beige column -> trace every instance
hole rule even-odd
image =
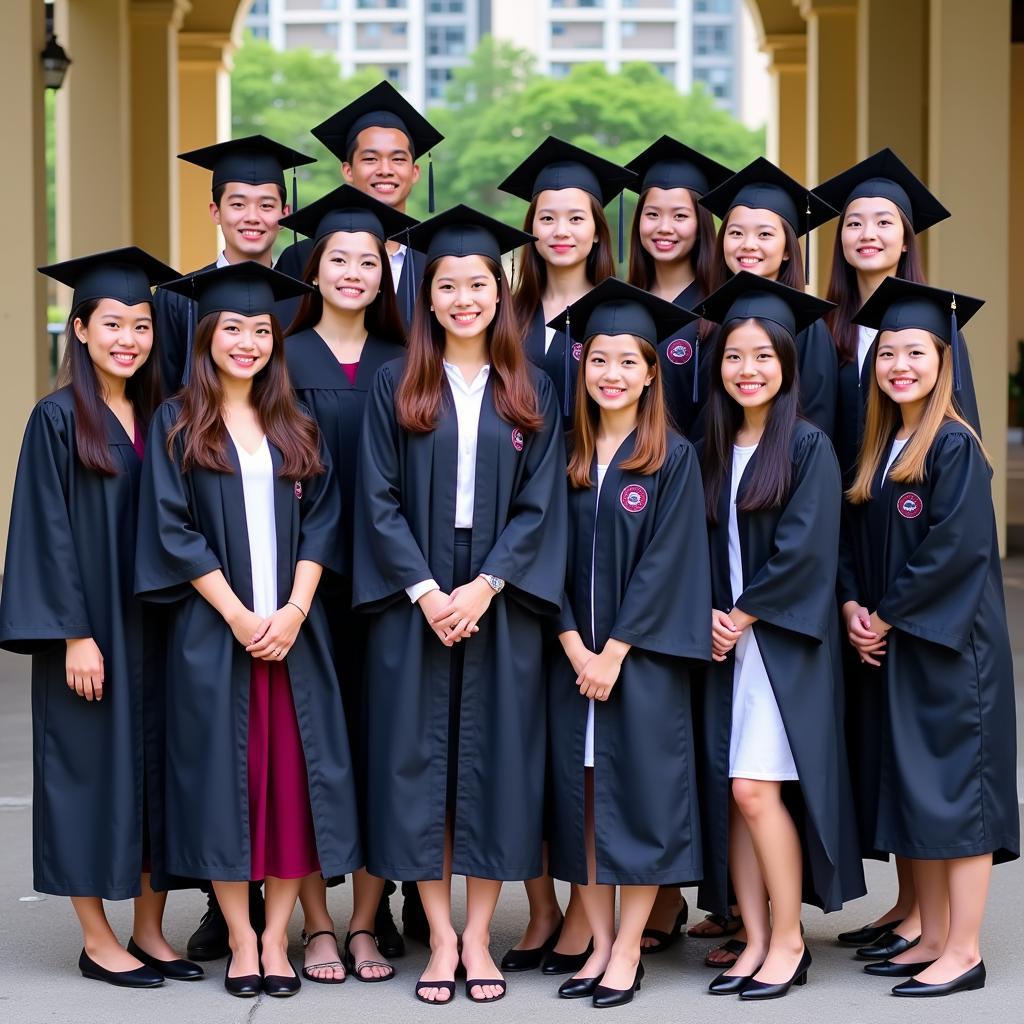
[[[230,70],[235,44],[229,34],[218,32],[182,32],[179,38],[178,64],[179,124],[179,153],[230,139]],[[210,172],[176,160],[180,204],[178,222],[180,270],[186,272],[212,262],[218,252],[218,235],[207,211],[211,197]]]
[[[767,128],[767,157],[787,173],[799,179],[805,174],[807,159],[807,39],[804,33],[779,33],[765,36],[761,49],[769,56],[768,70],[772,94],[769,109],[769,120]]]
[[[132,241],[131,213],[132,205],[129,63],[128,0],[63,0],[55,6],[57,36],[73,61],[64,85],[58,94],[56,147],[57,171],[57,243],[61,259],[128,244]]]
[[[855,163],[857,159],[857,0],[795,0],[807,24],[807,160],[803,181],[811,187]],[[835,225],[831,224],[814,234],[810,288],[817,292],[825,285],[831,262],[831,243]]]
[[[985,3],[964,3],[960,0],[930,0],[929,105],[928,130],[929,182],[954,216],[931,231],[929,277],[933,284],[985,298],[987,303],[966,329],[986,446],[994,461],[993,493],[1002,547],[1005,547],[1007,370],[1010,240],[1007,217],[1010,193],[1010,152],[1007,128],[1010,116],[1010,0],[989,0]],[[1013,288],[1020,290],[1019,278]]]
[[[177,265],[178,184],[175,163],[178,132],[178,31],[191,4],[189,0],[130,0],[129,11],[130,39],[130,101],[132,197],[131,216],[133,241],[160,259]]]
[[[47,241],[44,131],[44,86],[39,55],[45,45],[44,6],[40,3],[18,3],[6,10],[0,41],[0,66],[4,67],[5,111],[4,115],[5,155],[0,164],[0,189],[7,200],[4,219],[7,245],[0,246],[0,335],[4,340],[4,369],[0,377],[0,507],[0,561],[5,555],[12,489],[23,431],[33,403],[48,387],[48,345],[46,331],[45,279],[35,269],[47,261]]]

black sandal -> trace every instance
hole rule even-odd
[[[734,939],[730,939],[725,942],[713,947],[704,958],[704,965],[710,968],[727,969],[733,966],[745,950],[747,945],[745,941]],[[732,961],[710,959],[712,954],[721,951],[734,955]]]
[[[373,983],[391,981],[395,976],[395,969],[393,965],[384,961],[366,960],[356,962],[350,948],[351,940],[355,937],[361,935],[368,935],[377,943],[373,932],[364,929],[348,933],[344,945],[344,957],[345,965],[349,973],[357,980],[364,983]],[[389,969],[391,973],[381,976],[365,977],[361,974],[361,970],[371,967],[380,967]]]
[[[470,979],[465,981],[465,990],[467,998],[476,1003],[486,1003],[495,1002],[501,999],[506,995],[507,989],[507,982],[503,979]],[[501,990],[499,994],[492,996],[486,996],[476,997],[471,994],[471,988],[487,986],[500,986]]]
[[[420,1001],[429,1005],[447,1005],[454,1002],[455,988],[455,981],[421,981],[417,983],[415,990],[416,998]],[[431,989],[431,988],[448,991],[450,997],[446,1000],[430,999],[426,998],[421,994],[421,990]]]
[[[650,938],[656,940],[657,945],[647,946],[641,945],[641,955],[653,955],[665,952],[677,943],[681,937],[683,927],[686,923],[688,915],[688,908],[684,899],[684,905],[678,913],[671,931],[667,932],[651,928],[645,928],[642,933],[642,938]]]
[[[687,931],[688,937],[714,939],[732,936],[742,928],[742,918],[738,915],[713,913],[705,914],[704,920],[718,926],[719,931],[712,934],[696,931],[700,924],[696,925]]]
[[[309,982],[334,985],[344,983],[347,977],[347,968],[342,959],[305,966],[301,970],[302,977]],[[307,947],[312,940],[320,936],[328,935],[334,938],[337,947],[337,941],[335,933],[330,930],[323,930],[308,934],[303,930],[301,936],[303,948]],[[340,978],[330,977],[314,977],[309,971],[332,969],[340,967],[346,971],[346,975]]]

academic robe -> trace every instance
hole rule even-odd
[[[213,880],[251,879],[247,771],[248,710],[252,660],[218,613],[189,582],[218,568],[245,606],[252,607],[251,565],[240,467],[232,443],[225,447],[234,472],[222,473],[199,468],[181,472],[182,442],[179,435],[169,456],[165,440],[179,413],[178,402],[163,403],[152,424],[143,474],[135,587],[143,600],[168,605],[167,696],[167,861],[174,874]],[[323,608],[315,597],[286,661],[307,768],[310,800],[321,872],[326,877],[346,874],[363,863],[357,829],[353,781],[342,707]],[[291,591],[296,562],[306,559],[336,570],[340,568],[337,529],[339,502],[337,485],[325,445],[319,451],[327,472],[307,480],[293,481],[276,476],[274,486],[279,606]],[[281,452],[269,445],[276,472],[281,468]]]
[[[558,632],[578,631],[588,649],[600,653],[609,637],[632,644],[608,701],[594,703],[594,793],[597,881],[606,884],[677,884],[699,879],[702,874],[700,823],[690,696],[691,672],[697,663],[710,661],[711,588],[700,467],[690,443],[670,431],[666,461],[657,472],[645,475],[619,468],[632,455],[635,433],[625,440],[606,472],[598,500],[596,462],[591,468],[591,488],[569,490],[569,555]],[[552,650],[548,686],[548,714],[553,813],[549,829],[549,871],[554,877],[584,885],[587,880],[584,822],[584,751],[589,702],[575,686],[577,674],[559,644]]]
[[[791,442],[792,474],[790,492],[782,508],[737,514],[745,585],[736,605],[757,619],[753,628],[798,771],[799,782],[783,784],[783,794],[795,822],[803,848],[804,901],[830,912],[865,893],[842,729],[843,698],[837,609],[834,601],[841,493],[838,465],[828,436],[808,422],[798,419]],[[729,904],[728,845],[729,760],[735,656],[732,652],[724,662],[716,662],[708,669],[701,703],[703,712],[701,781],[704,795],[704,880],[699,892],[700,906],[724,914]],[[733,607],[729,562],[730,469],[723,480],[716,525],[709,528],[713,607],[727,611]],[[754,452],[744,472],[738,495],[743,496],[760,452]]]
[[[573,422],[576,385],[580,357],[582,353],[582,343],[574,342],[566,355],[566,334],[564,330],[555,330],[550,346],[545,350],[546,324],[543,308],[541,305],[533,316],[523,347],[532,364],[545,372],[554,385],[564,430],[571,430]]]
[[[154,887],[162,888],[162,806],[157,625],[132,594],[141,460],[114,412],[105,409],[105,428],[116,475],[106,476],[85,468],[76,456],[76,421],[73,394],[67,386],[42,399],[33,410],[26,429],[15,483],[0,611],[0,648],[32,655],[33,797],[33,888],[49,894],[123,900],[139,895],[144,853],[144,832],[148,832]],[[103,700],[88,702],[66,685],[66,639],[93,637],[104,659]]]
[[[1013,673],[991,496],[991,469],[973,438],[957,423],[947,422],[939,431],[927,455],[925,481],[918,483],[895,483],[880,465],[868,503],[851,507],[844,541],[852,557],[845,559],[840,581],[840,600],[857,600],[891,626],[877,679],[880,714],[877,798],[873,840],[876,849],[918,859],[946,859],[992,853],[996,863],[1019,857],[1019,820],[1016,787],[1016,741]]]
[[[836,402],[839,366],[835,343],[830,331],[823,320],[817,320],[795,336],[799,377],[800,406],[803,416],[823,431],[830,439],[834,437],[836,426]]]
[[[545,374],[531,370],[544,423],[539,432],[526,436],[496,413],[493,373],[483,395],[478,434],[471,570],[498,576],[507,582],[479,623],[479,633],[464,641],[452,871],[457,874],[503,880],[534,878],[542,871],[546,707],[542,649],[542,617],[557,614],[564,588],[567,526],[564,442],[554,388]],[[445,831],[451,650],[442,645],[404,589],[432,577],[446,593],[452,588],[458,433],[454,402],[445,376],[438,426],[426,435],[403,432],[396,420],[394,398],[405,365],[399,360],[382,366],[371,390],[359,457],[354,553],[354,605],[372,613],[367,620],[367,678],[369,711],[368,870],[377,876],[409,881],[441,878]]]
[[[666,404],[675,427],[690,440],[697,417],[707,399],[710,345],[697,340],[699,321],[692,321],[660,342],[657,346]],[[695,279],[689,286],[673,300],[674,304],[688,310],[695,310],[705,297],[698,283]],[[698,374],[698,398],[693,400],[694,373]]]

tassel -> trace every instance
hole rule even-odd
[[[952,353],[953,375],[953,391],[955,395],[961,391],[962,381],[961,374],[960,333],[958,329],[956,314],[956,304],[955,295],[953,295],[950,310],[950,338]]]
[[[195,322],[197,318],[197,309],[195,305],[195,290],[194,286],[195,274],[190,274],[190,292],[187,322],[186,354],[181,383],[182,387],[189,383],[193,355],[192,351]]]
[[[571,380],[571,348],[570,317],[569,308],[567,305],[565,312],[564,372],[563,416],[568,417],[571,412],[570,402]]]
[[[624,192],[620,192],[618,199],[618,261],[620,270],[624,260]]]
[[[810,226],[811,210],[810,199],[808,194],[807,199],[805,229],[805,283],[809,282],[810,274],[811,246],[811,230]]]
[[[515,285],[515,259],[516,251],[514,247],[511,252],[511,264],[510,287],[510,291],[514,291]]]
[[[428,210],[432,215],[435,211],[435,186],[434,169],[432,160],[432,156],[428,153]]]
[[[700,333],[698,329],[695,339],[693,350],[692,362],[693,366],[692,399],[693,406],[696,406],[699,399],[699,377],[700,365],[699,361],[700,347]]]
[[[413,279],[414,275],[413,256],[410,241],[410,235],[408,227],[405,232],[405,241],[406,251],[400,278],[403,287],[407,324],[407,330],[411,329],[414,312],[414,294]]]
[[[297,174],[296,169],[293,165],[292,172],[292,213],[297,212],[298,208],[297,199]],[[294,227],[292,231],[293,237],[293,245],[297,245],[297,233]]]

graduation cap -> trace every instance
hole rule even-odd
[[[428,121],[387,81],[383,81],[314,127],[311,132],[327,149],[341,160],[348,162],[360,132],[371,127],[391,128],[401,131],[408,139],[413,158],[418,160],[445,137]],[[428,207],[430,212],[434,212],[434,190],[433,167],[431,163],[428,169]]]
[[[314,202],[282,219],[279,223],[283,226],[318,241],[335,232],[367,232],[384,241],[417,225],[416,220],[392,208],[348,184],[343,184]]]
[[[503,180],[498,189],[530,202],[542,191],[580,188],[596,199],[603,208],[614,198],[619,196],[619,262],[623,261],[623,190],[634,182],[636,176],[634,172],[553,136],[549,136]]]
[[[254,261],[245,261],[191,274],[162,285],[169,291],[184,295],[198,302],[198,320],[213,312],[230,311],[245,316],[252,316],[271,313],[276,301],[300,296],[314,292],[313,288],[289,276]]]
[[[401,233],[411,247],[425,253],[428,264],[444,256],[461,257],[480,254],[500,264],[502,254],[536,240],[535,236],[507,225],[461,203]]]
[[[152,286],[173,280],[179,276],[177,271],[135,246],[131,246],[85,256],[38,268],[39,272],[74,289],[72,308],[76,308],[86,301],[94,299],[113,298],[129,306],[152,301]]]
[[[701,315],[712,322],[724,325],[736,320],[757,319],[771,321],[784,329],[793,337],[835,307],[833,303],[747,271],[741,271],[701,302]]]
[[[984,300],[888,276],[852,318],[853,323],[883,332],[916,329],[928,331],[951,346],[953,362],[954,392],[961,391],[961,344],[960,329],[973,317],[984,304]]]
[[[733,208],[741,206],[753,209],[768,209],[789,223],[798,236],[808,235],[805,245],[805,274],[809,275],[810,265],[809,231],[837,216],[839,211],[763,157],[759,157],[701,198],[699,203],[723,220]]]
[[[701,196],[733,176],[732,170],[706,156],[697,150],[664,134],[659,139],[625,166],[639,177],[627,187],[640,194],[653,187],[664,189],[685,188]]]
[[[869,197],[882,197],[892,202],[901,210],[917,234],[949,217],[950,213],[891,149],[885,148],[816,187],[812,192],[841,212],[855,199]]]

